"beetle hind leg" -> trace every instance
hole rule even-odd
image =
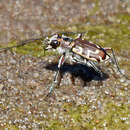
[[[99,77],[103,77],[103,73],[96,65],[93,61],[88,61],[93,69],[101,76]]]
[[[111,48],[104,48],[105,51],[111,51],[112,55],[112,58],[111,56],[107,54],[110,58],[113,64],[115,64],[117,69],[119,73],[127,79],[130,80],[128,76],[122,73],[121,69],[120,68],[116,57],[115,54],[114,50]]]

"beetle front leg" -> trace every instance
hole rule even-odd
[[[58,78],[60,74],[61,68],[65,61],[65,56],[66,54],[64,52],[63,54],[60,58],[58,64],[58,69],[54,77],[53,83],[52,84],[49,90],[49,96],[53,90],[55,86],[58,82]]]

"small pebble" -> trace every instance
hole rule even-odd
[[[16,64],[16,60],[12,59],[10,61],[11,64]]]
[[[39,73],[34,73],[33,76],[34,78],[38,78],[39,77]]]

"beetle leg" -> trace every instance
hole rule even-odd
[[[96,65],[93,61],[88,60],[88,61],[92,67],[96,72],[100,74],[101,77],[103,77],[103,73],[102,72]]]
[[[110,58],[113,64],[115,64],[119,73],[127,79],[130,80],[126,75],[122,73],[118,64],[117,58],[116,58],[114,50],[111,48],[104,48],[105,51],[111,51],[112,53],[113,59],[107,54]]]
[[[121,75],[125,77],[126,79],[130,80],[129,77],[122,73],[122,70],[121,72],[120,68],[118,64],[118,61],[117,60],[113,49],[111,49],[114,61],[115,65],[116,65],[117,69]]]
[[[60,74],[61,66],[64,64],[65,60],[65,53],[63,53],[63,54],[60,58],[58,64],[58,70],[55,75],[54,78],[53,82],[49,90],[49,96],[53,90],[55,86],[58,82],[58,78]]]
[[[77,38],[81,38],[82,39],[83,34],[81,33],[79,33],[77,37]]]
[[[108,48],[102,48],[105,52],[110,51],[112,52],[112,48],[106,47]],[[110,59],[113,64],[115,63],[115,61],[107,52],[106,54]]]
[[[103,77],[103,73],[102,72],[96,65],[93,61],[87,60],[82,60],[75,56],[74,58],[73,56],[73,61],[77,63],[83,64],[84,65],[91,66],[96,72],[100,74],[101,77]],[[88,65],[88,63],[89,63],[89,64]]]

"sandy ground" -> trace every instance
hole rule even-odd
[[[53,79],[55,71],[57,70],[57,63],[58,59],[57,56],[48,56],[41,58],[37,58],[30,55],[26,55],[18,54],[14,52],[7,51],[0,54],[0,129],[8,128],[13,129],[40,129],[44,128],[49,129],[76,129],[74,128],[82,129],[91,128],[95,129],[96,127],[104,129],[112,125],[112,128],[118,128],[118,124],[122,130],[122,128],[126,128],[129,123],[128,106],[130,102],[129,94],[130,94],[129,86],[130,82],[123,77],[117,72],[116,68],[112,68],[108,63],[100,66],[104,74],[104,79],[94,72],[94,70],[82,65],[77,65],[73,66],[66,63],[62,69],[63,77],[59,88],[55,88],[51,96],[47,99],[46,96]],[[54,29],[55,25],[82,24],[92,24],[111,23],[112,21],[109,16],[119,11],[123,8],[127,8],[127,3],[120,4],[120,0],[100,0],[99,4],[100,10],[95,13],[91,10],[96,10],[96,2],[89,0],[34,0],[28,1],[30,0],[23,1],[17,0],[13,1],[9,0],[0,0],[0,42],[2,45],[7,43],[12,40],[28,39],[31,38],[39,37],[48,33],[52,33],[56,31],[65,31],[58,28]],[[70,78],[72,74],[75,78],[75,85],[72,85]],[[124,57],[118,57],[119,61],[126,58]],[[113,123],[117,124],[117,127],[114,127]],[[121,69],[128,74],[127,70]],[[108,118],[104,117],[108,114]],[[117,7],[120,5],[121,9]],[[127,61],[130,60],[126,57]],[[90,125],[94,127],[89,127]]]

